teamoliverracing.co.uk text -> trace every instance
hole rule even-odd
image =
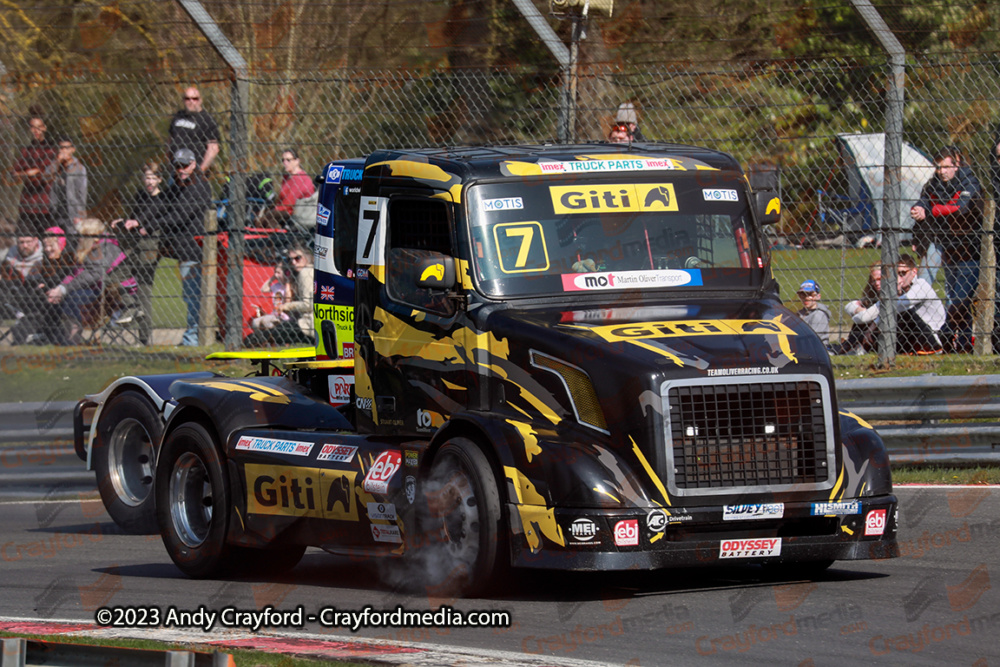
[[[248,629],[254,631],[264,628],[301,628],[313,622],[327,628],[342,628],[356,632],[362,628],[477,627],[511,627],[511,612],[487,610],[462,612],[449,606],[441,606],[437,610],[415,611],[398,606],[393,609],[375,609],[369,605],[360,610],[345,610],[324,606],[314,613],[307,613],[302,605],[290,610],[279,610],[269,606],[262,609],[241,609],[234,607],[211,609],[201,606],[193,610],[181,610],[171,606],[164,609],[154,606],[102,607],[95,612],[95,622],[102,627],[132,628],[139,627],[196,628],[207,632],[217,627]]]

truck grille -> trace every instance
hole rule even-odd
[[[673,492],[682,495],[710,495],[762,489],[776,490],[825,488],[831,485],[830,473],[834,460],[832,423],[827,418],[831,407],[825,379],[813,376],[793,376],[778,382],[753,380],[689,381],[668,383],[663,390],[666,421],[667,477]]]

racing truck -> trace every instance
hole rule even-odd
[[[860,417],[838,410],[830,359],[816,334],[781,303],[762,228],[779,220],[781,203],[773,184],[722,152],[674,144],[636,143],[380,150],[360,159],[331,162],[321,175],[315,244],[315,348],[213,354],[214,358],[255,357],[260,371],[242,379],[206,373],[121,378],[76,406],[76,446],[91,467],[110,517],[130,532],[158,531],[173,562],[191,577],[210,577],[238,566],[275,572],[295,566],[308,546],[361,558],[411,559],[429,570],[419,581],[469,596],[484,592],[510,569],[615,570],[746,563],[813,576],[839,560],[895,557],[897,514],[886,450],[876,431]]]

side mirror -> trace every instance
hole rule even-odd
[[[770,190],[754,191],[756,213],[758,222],[763,225],[773,224],[780,221],[781,213],[781,201],[776,191]]]
[[[432,253],[427,257],[418,259],[416,274],[417,278],[416,283],[417,287],[439,290],[448,290],[455,286],[456,280],[455,262],[452,257],[438,253]]]

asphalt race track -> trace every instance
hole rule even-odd
[[[757,566],[606,575],[588,574],[526,573],[505,585],[503,595],[492,599],[452,600],[399,592],[399,583],[419,590],[420,573],[400,571],[397,563],[387,564],[392,576],[383,576],[377,564],[351,561],[311,549],[296,569],[278,578],[197,581],[185,578],[170,561],[158,536],[127,536],[118,531],[95,498],[93,478],[64,448],[38,446],[31,450],[0,449],[0,630],[16,626],[11,619],[92,624],[99,607],[133,607],[138,615],[204,611],[234,615],[271,606],[278,612],[360,611],[364,609],[423,611],[448,605],[459,611],[509,611],[510,628],[413,628],[365,627],[356,632],[305,621],[301,627],[247,629],[239,617],[234,628],[216,621],[211,633],[196,627],[177,627],[195,638],[230,645],[260,646],[268,638],[294,643],[300,638],[331,646],[346,638],[391,640],[374,644],[387,654],[398,644],[398,661],[416,664],[474,663],[465,653],[478,655],[485,663],[576,664],[586,661],[623,665],[775,663],[798,665],[852,664],[989,665],[1000,657],[1000,487],[896,488],[901,502],[900,559],[836,563],[819,581],[769,578]],[[129,636],[154,636],[150,628],[116,631]]]

